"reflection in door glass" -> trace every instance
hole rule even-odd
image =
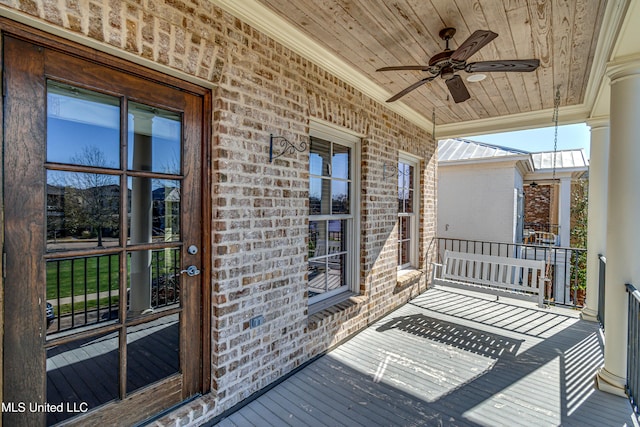
[[[180,307],[180,248],[166,248],[157,250],[143,250],[129,252],[128,257],[129,274],[127,287],[129,291],[127,305],[129,309],[127,318],[153,313],[160,309]]]
[[[127,339],[127,392],[129,393],[160,380],[179,371],[179,314],[174,314],[150,322],[128,328]]]
[[[47,335],[90,325],[96,325],[100,326],[107,322],[113,322],[118,319],[119,299],[119,254],[82,257],[75,257],[47,260],[46,265]]]
[[[129,238],[128,244],[139,244],[155,242],[172,242],[180,240],[180,217],[181,195],[181,182],[177,180],[161,180],[142,177],[128,178],[128,185],[130,197],[128,203],[128,216]]]
[[[113,332],[105,335],[82,339],[66,344],[55,346],[46,350],[47,389],[46,402],[51,405],[62,405],[63,412],[52,411],[47,413],[47,425],[51,425],[76,415],[72,410],[82,407],[87,410],[92,410],[98,406],[118,398],[118,366],[119,362],[118,345],[118,332]]]
[[[148,171],[171,174],[180,174],[181,166],[181,118],[178,114],[136,103],[130,101],[128,115],[128,169],[139,171]]]
[[[114,168],[120,168],[120,127],[119,98],[105,95],[51,81],[47,81],[47,161],[87,166]]]
[[[119,179],[115,176],[105,174],[55,171],[47,171],[47,251],[56,251],[78,249],[90,249],[115,246],[119,245],[120,211],[120,190]]]

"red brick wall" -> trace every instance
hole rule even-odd
[[[551,186],[547,185],[540,185],[536,186],[524,186],[525,214],[525,223],[547,224],[551,224],[551,212],[553,192]]]
[[[428,133],[369,98],[331,74],[206,1],[128,1],[112,0],[52,2],[11,0],[0,7],[16,9],[54,26],[65,28],[87,40],[102,42],[116,49],[215,84],[213,112],[213,181],[211,199],[213,207],[212,241],[213,267],[209,284],[212,288],[212,394],[166,418],[173,419],[196,409],[198,419],[205,420],[229,408],[399,305],[426,286],[429,247],[435,234],[435,145]],[[314,117],[363,135],[361,147],[360,236],[360,295],[336,307],[311,316],[307,315],[308,151],[287,155],[269,164],[269,134],[283,135],[293,142],[308,141],[309,119]],[[420,280],[410,286],[398,287],[396,267],[396,179],[383,179],[384,163],[396,165],[398,149],[421,157],[421,195],[420,266],[425,271]],[[265,324],[249,330],[249,318],[264,314]]]

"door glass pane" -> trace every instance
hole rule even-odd
[[[119,246],[120,204],[120,191],[119,178],[114,176],[95,173],[63,172],[58,171],[47,171],[47,250],[52,251]]]
[[[128,298],[127,305],[128,309],[127,318],[133,318],[154,313],[160,309],[179,307],[180,303],[180,266],[181,252],[179,248],[164,248],[166,249],[133,251],[128,253]]]
[[[128,328],[127,337],[127,392],[129,393],[160,380],[179,371],[179,314],[176,313],[150,322]]]
[[[47,85],[47,161],[79,165],[112,168],[120,168],[120,111],[118,98],[54,82],[48,80]]]
[[[47,390],[46,402],[52,405],[63,404],[64,412],[47,412],[47,426],[77,415],[82,410],[91,410],[98,406],[118,398],[118,366],[119,362],[118,347],[118,332],[113,332],[105,335],[78,340],[70,343],[53,347],[46,350]]]
[[[180,299],[180,248],[164,248],[166,249],[154,250],[151,254],[151,305],[153,309],[165,307],[175,307],[179,305]]]
[[[180,174],[181,166],[181,118],[179,114],[137,103],[130,102],[128,114],[128,169],[139,171],[148,171],[171,174]]]
[[[95,325],[118,320],[119,286],[119,254],[69,258],[48,260],[46,264],[46,277],[47,287],[46,291],[47,335],[89,325]]]
[[[139,177],[128,178],[128,219],[129,237],[128,244],[139,244],[155,242],[171,242],[180,240],[180,226],[181,182],[177,180],[162,180]]]

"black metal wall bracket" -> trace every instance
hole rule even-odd
[[[383,180],[387,181],[385,179],[390,178],[399,173],[398,168],[392,164],[387,165],[386,161],[383,165]]]
[[[401,172],[401,171],[398,167],[393,164],[389,164],[385,163],[383,163],[383,180],[396,176],[409,176],[409,172],[408,171],[404,172]]]
[[[296,152],[304,152],[307,148],[307,143],[303,141],[297,146],[292,143],[282,136],[275,136],[271,133],[270,136],[269,163],[287,153],[292,154]],[[282,151],[274,155],[274,141],[279,139],[279,145]]]

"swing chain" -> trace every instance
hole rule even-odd
[[[554,126],[554,142],[553,165],[553,180],[555,183],[556,175],[556,161],[557,153],[558,131],[558,121],[560,101],[560,96],[559,85],[556,90],[554,104],[553,118]]]
[[[436,117],[435,112],[435,108],[433,108],[432,113],[432,137],[434,142],[436,142],[436,137],[435,133],[436,121],[435,123]]]

